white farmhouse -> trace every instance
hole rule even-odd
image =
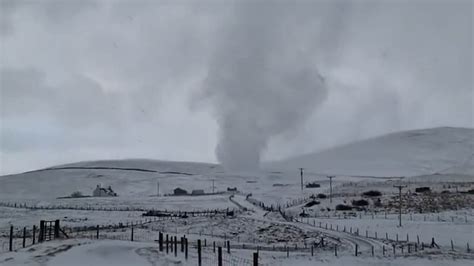
[[[102,188],[100,185],[96,185],[98,186],[94,189],[93,194],[94,197],[112,197],[117,196],[117,192],[116,194],[112,189],[110,185],[106,190],[106,188]]]

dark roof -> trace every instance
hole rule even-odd
[[[174,190],[175,194],[177,192],[186,192],[187,194],[187,191],[183,189],[178,187],[179,188],[175,188]]]

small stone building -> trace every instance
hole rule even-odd
[[[192,190],[192,193],[190,194],[195,195],[203,195],[205,194],[204,191],[205,190],[199,189],[195,190]]]
[[[187,191],[178,187],[179,188],[174,189],[174,195],[187,195],[188,193]]]
[[[99,185],[96,185],[98,186],[94,189],[93,194],[94,197],[113,197],[117,196],[117,192],[116,194],[112,189],[110,185],[108,188],[104,188]]]

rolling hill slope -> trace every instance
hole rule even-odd
[[[276,169],[295,169],[302,167],[319,173],[353,175],[380,176],[411,176],[438,173],[449,173],[474,175],[474,129],[466,128],[455,128],[444,127],[438,128],[406,131],[389,134],[345,145],[324,151],[300,156],[281,161],[271,163],[267,166]]]
[[[120,196],[137,198],[155,195],[159,180],[161,193],[170,193],[177,186],[188,190],[197,189],[211,190],[211,180],[216,179],[217,190],[224,190],[228,187],[238,187],[246,192],[266,193],[270,190],[275,189],[272,185],[276,183],[292,184],[299,189],[299,167],[306,167],[306,177],[320,178],[322,174],[380,177],[395,176],[415,176],[424,175],[430,177],[434,172],[445,176],[461,176],[465,179],[474,176],[474,130],[463,128],[435,128],[394,133],[346,145],[318,153],[305,155],[278,162],[264,164],[265,171],[250,173],[227,173],[220,165],[189,162],[175,162],[140,159],[96,161],[72,163],[14,175],[0,176],[0,199],[26,198],[35,200],[48,199],[69,195],[76,190],[90,195],[93,189],[99,184],[112,187]],[[294,193],[300,193],[297,188]]]

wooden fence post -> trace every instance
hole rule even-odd
[[[213,251],[215,254],[216,250],[216,245],[214,240],[213,242]]]
[[[38,237],[38,242],[40,243],[44,241],[45,231],[45,222],[46,221],[42,220],[40,221],[40,225]]]
[[[253,266],[258,266],[258,252],[254,252],[256,253],[253,253]]]
[[[131,240],[133,243],[134,239],[134,228],[132,225],[131,230]]]
[[[223,266],[222,257],[222,247],[219,246],[218,249],[218,266]]]
[[[11,226],[10,229],[9,244],[9,250],[10,252],[13,251],[13,226]]]
[[[159,232],[159,251],[162,252],[163,250],[163,233],[161,232]]]
[[[356,244],[355,247],[355,256],[358,256],[358,244]]]
[[[337,245],[335,245],[334,248],[334,253],[336,257],[338,256],[337,253]]]
[[[169,236],[170,235],[166,234],[166,252],[168,255],[169,251]]]
[[[454,251],[454,249],[453,240],[449,241],[451,242],[451,250]]]
[[[34,246],[35,242],[36,238],[35,240],[36,225],[33,225],[32,234],[32,243]]]
[[[172,236],[170,236],[170,252],[173,253],[174,253],[174,237]]]
[[[99,227],[100,228],[98,224],[96,227],[96,239],[99,239],[99,229],[100,231]],[[133,242],[133,238],[132,236],[132,240]]]
[[[201,241],[199,238],[197,243],[198,245],[198,266],[201,266],[202,264],[201,249]]]
[[[177,248],[178,250],[177,243],[177,236],[174,236],[174,254],[176,258],[177,256]]]
[[[56,238],[54,239],[59,238],[60,226],[60,220],[55,220],[54,229],[54,238]]]
[[[174,238],[174,255],[175,257],[178,256],[178,238],[176,235]]]
[[[188,257],[188,240],[189,239],[185,238],[185,258],[187,261]]]
[[[24,227],[23,230],[23,238],[22,247],[25,248],[26,244],[26,227]]]
[[[230,250],[230,242],[228,239],[227,244],[227,253],[230,254],[231,253]]]

